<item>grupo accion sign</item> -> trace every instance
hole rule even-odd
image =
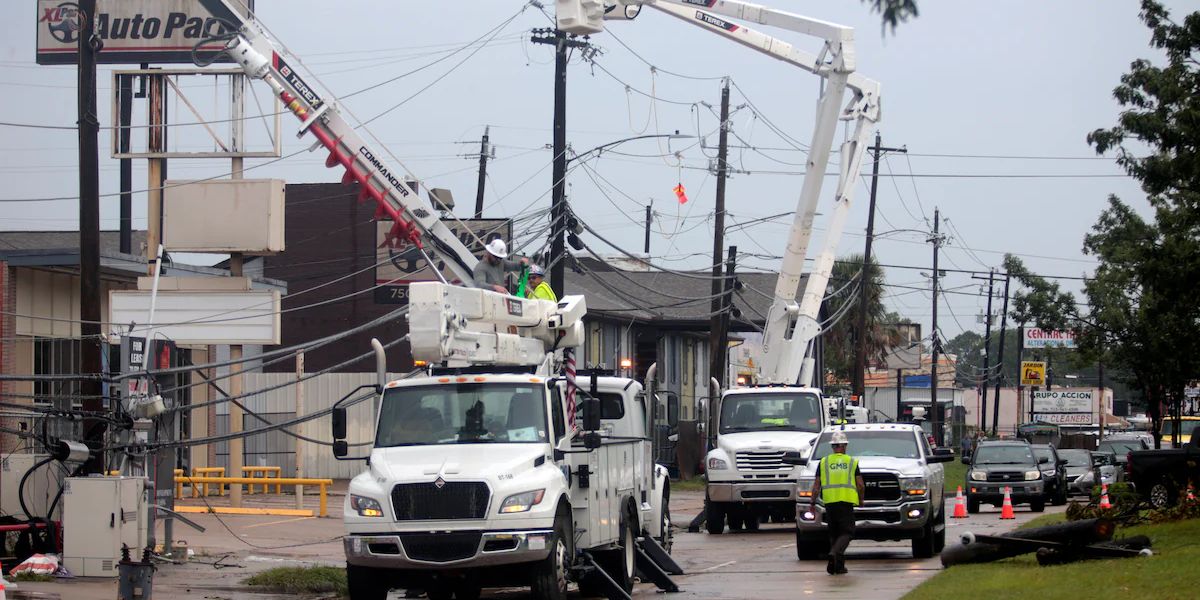
[[[193,63],[192,50],[200,42],[227,31],[226,25],[204,9],[199,0],[97,0],[97,12],[94,29],[102,44],[96,62],[108,64],[165,63]],[[79,11],[77,3],[58,0],[37,0],[36,62],[43,65],[76,64],[80,32]],[[221,50],[223,46],[219,41],[202,45],[198,49],[210,58],[212,52]],[[228,62],[229,58],[222,56],[221,61]]]
[[[1023,338],[1025,348],[1076,348],[1076,342],[1074,332],[1069,331],[1051,330],[1045,330],[1037,328],[1025,328]]]

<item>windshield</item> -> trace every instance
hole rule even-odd
[[[544,388],[538,385],[485,383],[481,384],[438,385],[390,388],[384,392],[376,439],[376,447],[421,445],[485,443],[543,443],[548,441]]]
[[[1180,429],[1181,435],[1193,435],[1194,430],[1200,425],[1200,421],[1196,420],[1182,420]],[[1173,435],[1175,428],[1174,420],[1170,419],[1163,419],[1161,432],[1164,437]]]
[[[817,395],[812,393],[766,393],[764,394],[735,394],[727,396],[722,402],[720,424],[720,433],[761,430],[780,430],[818,432],[821,430],[821,403]]]
[[[1086,450],[1060,450],[1060,457],[1067,460],[1067,466],[1072,467],[1091,467],[1092,465],[1090,452]]]
[[[1099,450],[1110,451],[1120,455],[1124,455],[1134,451],[1143,450],[1143,445],[1137,441],[1113,441],[1111,442],[1101,442],[1099,445]]]
[[[980,446],[975,455],[974,464],[1016,464],[1027,465],[1035,462],[1030,447],[1025,445],[993,445],[991,446]]]
[[[1032,448],[1034,456],[1040,461],[1043,457],[1047,459],[1051,465],[1053,465],[1054,459],[1052,450],[1048,447],[1034,447]]]
[[[1093,452],[1092,457],[1095,465],[1106,466],[1115,465],[1116,461],[1114,454],[1103,452]]]
[[[916,438],[911,431],[857,431],[847,430],[848,446],[846,453],[854,457],[883,456],[900,458],[915,459],[921,457],[921,451],[917,444]],[[821,438],[812,456],[812,460],[817,460],[833,452],[829,443],[830,434],[825,434]]]

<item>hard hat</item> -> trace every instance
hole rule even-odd
[[[848,439],[845,433],[839,430],[840,431],[834,431],[831,436],[831,445],[848,445]]]
[[[529,276],[540,276],[544,277],[545,273],[541,267],[537,265],[531,265],[529,268]]]
[[[485,248],[487,252],[498,258],[504,259],[508,256],[506,244],[502,239],[496,238],[488,243]]]

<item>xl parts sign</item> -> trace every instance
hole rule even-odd
[[[225,24],[203,8],[199,0],[97,0],[97,13],[94,28],[101,45],[96,61],[107,64],[178,63],[193,64],[192,51],[197,44],[227,31]],[[76,3],[57,0],[37,0],[36,63],[44,65],[75,64],[77,60],[80,28],[80,13]],[[201,45],[198,49],[208,55],[223,48],[223,43],[218,41]],[[223,56],[221,60],[227,62],[228,58]]]
[[[1028,349],[1043,348],[1076,348],[1075,333],[1070,331],[1046,330],[1035,328],[1025,328],[1023,336],[1023,346]]]

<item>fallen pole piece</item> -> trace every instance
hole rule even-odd
[[[956,565],[989,562],[1035,552],[1044,545],[1038,542],[1048,542],[1052,545],[1085,546],[1110,540],[1115,530],[1115,523],[1106,519],[1089,519],[1015,531],[997,536],[981,535],[968,532],[961,537],[961,544],[946,547],[940,555],[943,566],[948,567]]]

